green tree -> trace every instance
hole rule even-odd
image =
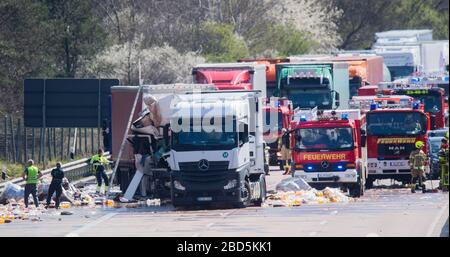
[[[448,30],[449,14],[448,12],[449,0],[368,0],[364,1],[344,0],[322,0],[332,2],[333,6],[343,11],[343,15],[336,21],[343,41],[339,48],[344,49],[366,49],[371,47],[375,38],[375,33],[377,32],[395,29],[401,30],[406,29],[433,29],[433,34],[435,39],[448,39]]]
[[[199,48],[201,52],[209,62],[233,62],[238,59],[248,57],[249,53],[248,49],[244,40],[235,33],[233,25],[210,22],[205,22],[196,32],[199,44]]]
[[[272,53],[276,55],[276,57],[288,57],[288,56],[304,54],[314,51],[320,45],[309,38],[308,33],[300,31],[290,24],[283,25],[279,24],[271,24],[265,31],[259,39],[250,44],[250,51],[253,56],[257,56],[261,54],[268,55],[266,54]]]
[[[397,12],[400,14],[404,13],[409,15],[401,16],[405,27],[411,29],[433,29],[433,35],[434,39],[449,39],[449,30],[448,26],[449,22],[449,0],[423,0],[419,1],[415,0],[403,0],[401,6],[399,7]]]
[[[67,0],[63,1],[57,0],[46,0],[44,1],[48,8],[49,16],[49,21],[52,25],[51,34],[49,40],[53,42],[54,48],[55,63],[58,71],[58,76],[71,77],[75,77],[82,61],[87,61],[91,59],[99,52],[105,48],[107,35],[102,27],[101,18],[94,11],[93,1],[87,0]]]
[[[47,38],[50,27],[46,21],[47,13],[46,6],[34,0],[2,0],[0,3],[0,113],[14,113],[22,110],[22,103],[23,79],[26,77],[35,77],[53,74],[52,66],[53,60],[49,53],[52,46]]]

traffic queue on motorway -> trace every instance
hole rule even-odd
[[[448,161],[448,80],[448,69],[415,70],[405,76],[392,78],[389,70],[398,70],[398,66],[386,66],[386,54],[347,52],[327,55],[297,56],[281,59],[247,59],[232,63],[213,63],[198,65],[192,69],[193,84],[179,84],[112,87],[112,156],[117,156],[113,179],[119,184],[125,199],[132,199],[137,195],[171,199],[174,206],[187,206],[222,203],[243,207],[253,204],[260,205],[266,200],[266,176],[270,174],[268,165],[278,165],[288,175],[302,179],[314,188],[337,187],[358,198],[379,179],[392,179],[405,184],[415,184],[417,179],[425,193],[422,178],[441,179],[441,189],[448,189],[448,169],[443,168]],[[428,156],[422,161],[416,161],[416,156]]]

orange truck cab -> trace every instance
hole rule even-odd
[[[319,189],[326,186],[335,187],[340,187],[344,190],[348,189],[351,196],[356,197],[363,195],[365,181],[367,176],[365,166],[365,146],[361,140],[361,132],[362,118],[359,110],[337,110],[335,111],[324,111],[318,114],[306,115],[301,112],[296,112],[292,125],[293,129],[292,140],[294,147],[292,154],[293,165],[292,166],[293,176],[302,178],[312,186]]]
[[[349,67],[350,91],[350,98],[358,94],[358,88],[368,85],[376,85],[384,80],[384,69],[383,65],[384,61],[383,57],[379,56],[375,56],[353,55],[351,56],[340,55],[329,58],[335,62],[344,62],[348,63]]]

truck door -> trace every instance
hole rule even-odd
[[[249,138],[253,137],[249,135],[249,127],[247,123],[240,121],[238,121],[238,126],[239,130],[238,137],[239,137],[238,142],[238,161],[239,159],[238,167],[245,165],[249,162],[251,162],[252,157],[250,153],[252,152],[254,147],[254,143],[251,143],[250,140],[254,141],[254,136],[252,140]]]

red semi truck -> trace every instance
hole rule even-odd
[[[204,84],[212,84],[216,86],[217,90],[261,90],[263,98],[267,98],[266,83],[266,66],[262,64],[252,63],[216,63],[214,64],[201,64],[194,67],[192,71],[193,79],[193,83]]]
[[[272,166],[278,164],[280,155],[280,149],[279,140],[282,136],[283,132],[282,133],[282,128],[289,129],[293,114],[293,109],[292,102],[285,98],[277,98],[273,97],[267,99],[266,105],[263,106],[263,111],[265,115],[265,119],[263,131],[264,140],[269,148],[269,162]]]
[[[308,116],[301,113],[296,113],[292,123],[293,131],[292,140],[294,147],[292,154],[293,161],[292,170],[293,176],[302,178],[313,187],[320,188],[325,186],[336,187],[340,187],[345,190],[348,189],[351,196],[356,197],[363,195],[364,191],[364,186],[367,175],[366,171],[365,150],[364,141],[361,134],[362,118],[359,110],[338,110],[334,111],[325,111],[321,114]]]

